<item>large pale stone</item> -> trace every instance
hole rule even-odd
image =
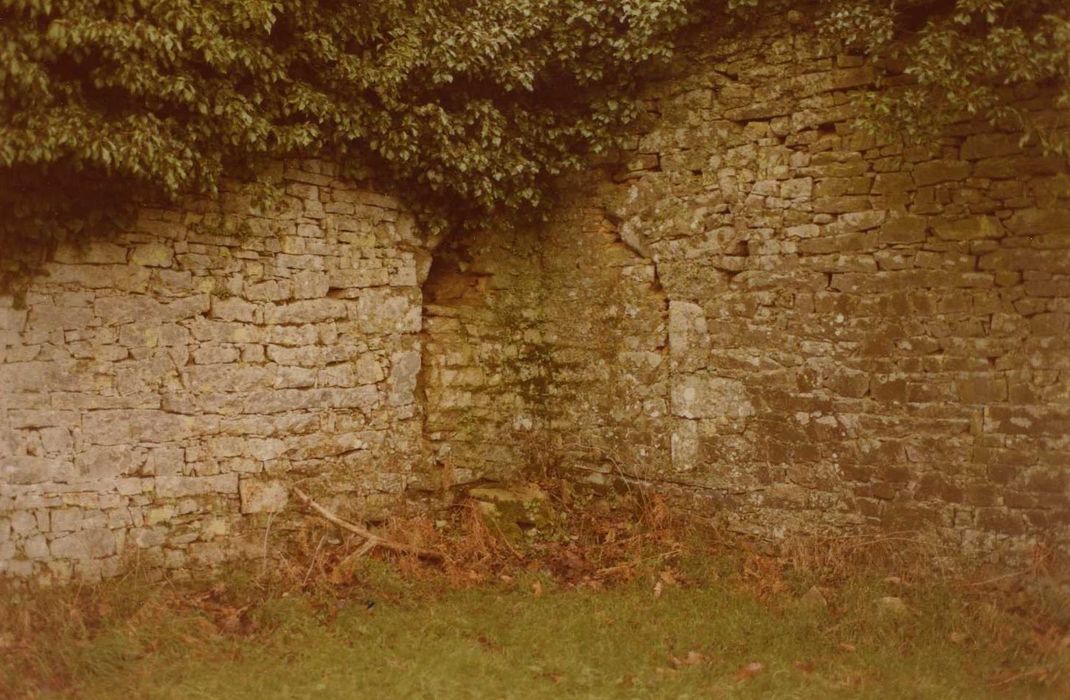
[[[316,299],[310,300],[298,301],[283,305],[270,307],[266,310],[264,320],[269,324],[297,325],[344,319],[349,315],[349,306],[344,300],[330,299]]]
[[[54,253],[53,258],[56,262],[66,263],[103,264],[125,263],[127,259],[127,248],[121,245],[104,241],[96,240],[85,243],[64,244],[58,247]]]
[[[51,555],[56,558],[67,559],[95,559],[114,555],[118,549],[115,536],[111,530],[104,528],[96,528],[58,537],[51,542],[50,547]]]
[[[669,343],[671,352],[674,358],[684,358],[690,354],[701,357],[709,350],[709,338],[705,314],[702,308],[694,303],[674,300],[669,303]]]
[[[130,258],[131,263],[144,266],[155,267],[168,268],[172,266],[174,254],[174,250],[172,246],[164,243],[148,243],[136,247],[131,251]]]
[[[163,497],[181,497],[208,494],[233,494],[238,492],[238,475],[233,473],[202,477],[162,476],[156,477],[155,482],[157,495]]]
[[[264,512],[279,512],[285,507],[288,501],[288,489],[281,481],[262,481],[254,479],[241,479],[240,486],[241,511],[246,514]]]
[[[389,386],[388,403],[394,406],[405,405],[413,402],[418,377],[421,366],[421,357],[419,352],[413,351],[394,353],[391,357],[391,368]]]
[[[993,217],[979,216],[969,218],[947,221],[939,221],[934,224],[934,229],[939,237],[949,240],[967,240],[993,238],[998,238],[1004,235],[1002,225]]]
[[[754,415],[754,408],[749,399],[745,386],[740,381],[713,376],[691,375],[675,380],[672,389],[672,409],[674,415],[685,418],[739,419]]]
[[[698,466],[700,457],[700,446],[697,421],[692,420],[677,420],[671,438],[671,456],[673,468],[679,471],[689,471],[694,469]]]
[[[136,454],[132,446],[126,445],[115,445],[100,447],[89,447],[78,454],[75,458],[75,470],[71,477],[71,481],[80,482],[112,479],[116,477],[133,474],[144,461],[144,455]]]
[[[219,420],[212,416],[183,416],[156,410],[119,410],[93,411],[86,413],[83,419],[82,439],[88,444],[103,445],[128,445],[142,443],[171,443],[186,438],[204,428],[209,428]]]

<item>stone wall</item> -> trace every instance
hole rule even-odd
[[[345,508],[361,516],[377,514],[397,501],[414,469],[422,465],[422,412],[415,399],[420,364],[421,290],[430,260],[397,201],[342,181],[323,163],[309,162],[278,167],[285,194],[276,211],[261,215],[237,187],[215,201],[190,202],[175,208],[141,208],[135,226],[120,235],[57,249],[42,274],[33,280],[23,309],[0,297],[0,574],[97,577],[118,571],[124,553],[135,552],[142,563],[185,571],[239,554],[260,552],[267,516],[286,505],[288,485],[301,478],[322,495],[344,496]]]
[[[742,38],[692,35],[673,69],[647,87],[644,116],[623,159],[567,181],[546,225],[509,232],[491,230],[448,240],[432,256],[395,200],[342,181],[323,163],[284,166],[285,195],[279,211],[260,213],[236,187],[217,201],[141,210],[137,224],[120,236],[59,249],[28,293],[26,310],[0,298],[0,573],[98,576],[118,571],[124,551],[179,572],[263,549],[263,534],[297,480],[356,518],[378,517],[405,496],[548,468],[595,480],[623,474],[698,496],[707,513],[739,531],[775,540],[794,533],[853,534],[868,530],[927,532],[954,551],[1012,562],[1040,543],[1070,553],[1070,172],[1065,159],[1048,157],[985,125],[965,124],[925,144],[867,137],[851,130],[858,92],[872,86],[876,71],[857,57],[828,53],[810,27],[773,16]],[[1021,104],[1045,111],[1038,96]]]
[[[483,479],[508,479],[531,458],[525,438],[543,424],[543,409],[547,405],[545,367],[541,359],[545,344],[540,333],[543,308],[539,240],[528,234],[469,235],[444,242],[435,252],[434,263],[424,290],[425,305],[423,358],[426,409],[425,432],[434,462],[425,485],[433,490]]]
[[[1070,552],[1070,175],[1065,158],[1048,157],[983,124],[965,124],[927,143],[877,139],[853,132],[854,95],[871,86],[876,72],[859,57],[829,54],[808,27],[770,16],[756,32],[726,42],[701,33],[668,76],[648,88],[646,117],[620,167],[570,181],[549,225],[531,233],[541,251],[538,326],[545,404],[530,412],[543,417],[536,440],[562,467],[626,472],[704,496],[710,512],[738,530],[773,539],[800,532],[843,535],[867,528],[932,533],[952,551],[1014,559],[1038,543]],[[473,268],[503,268],[523,262],[502,248],[470,246]],[[471,336],[502,337],[509,331],[489,312],[488,325]],[[508,277],[500,278],[496,300],[510,299]],[[506,444],[510,433],[496,424],[484,427]],[[1048,109],[1039,96],[1025,107]]]

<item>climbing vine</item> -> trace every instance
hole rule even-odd
[[[1064,0],[842,0],[830,6],[757,0],[0,0],[0,207],[0,233],[30,239],[99,228],[119,210],[102,205],[216,189],[223,174],[250,174],[266,159],[320,153],[344,164],[359,164],[419,202],[430,225],[474,221],[491,212],[533,212],[554,176],[580,168],[589,156],[612,150],[617,129],[637,115],[630,97],[641,69],[670,57],[680,28],[741,13],[798,6],[833,41],[897,66],[908,79],[901,88],[871,97],[870,123],[935,128],[959,118],[979,117],[1009,124],[1055,148],[1059,139],[1016,105],[1014,91],[1028,85],[1055,91],[1067,107],[1070,33]]]
[[[1030,109],[1029,98],[1044,95],[1048,105],[1070,110],[1070,5],[1062,0],[840,0],[818,22],[823,35],[847,49],[859,51],[891,70],[882,77],[877,90],[858,96],[865,110],[859,126],[871,132],[891,130],[915,139],[938,134],[950,124],[967,120],[982,120],[995,127],[1019,132],[1023,143],[1039,143],[1046,151],[1065,155],[1070,149],[1070,125],[1055,112]]]
[[[0,169],[19,192],[9,203],[31,212],[25,193],[43,191],[51,200],[60,181],[64,198],[88,191],[95,200],[101,187],[167,194],[214,191],[222,175],[273,157],[325,153],[342,163],[360,163],[419,192],[423,200],[471,211],[532,208],[539,203],[544,179],[579,166],[585,155],[608,150],[612,128],[629,120],[635,110],[625,97],[637,67],[670,55],[672,36],[697,4],[691,0],[375,0],[0,0]]]

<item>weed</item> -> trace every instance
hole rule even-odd
[[[353,558],[360,546],[317,524],[303,530],[304,545],[279,557],[271,577],[254,576],[240,566],[212,581],[185,583],[152,580],[139,574],[92,586],[11,590],[0,599],[0,697],[64,698],[217,698],[514,697],[846,697],[903,698],[1066,697],[1070,690],[1070,616],[1066,593],[1040,566],[1013,576],[957,578],[942,572],[918,573],[925,548],[899,536],[787,542],[777,554],[724,541],[724,534],[690,523],[654,496],[554,491],[558,514],[552,526],[512,544],[502,539],[471,504],[460,501],[447,528],[418,517],[386,524],[391,539],[448,552],[443,567],[384,551]]]

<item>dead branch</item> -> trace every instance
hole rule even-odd
[[[343,519],[318,503],[297,487],[293,487],[292,491],[301,501],[315,512],[321,518],[343,529],[353,533],[365,539],[365,543],[359,550],[362,554],[377,546],[414,555],[423,558],[435,561],[442,561],[446,558],[442,553],[386,539],[375,534],[363,527]]]

